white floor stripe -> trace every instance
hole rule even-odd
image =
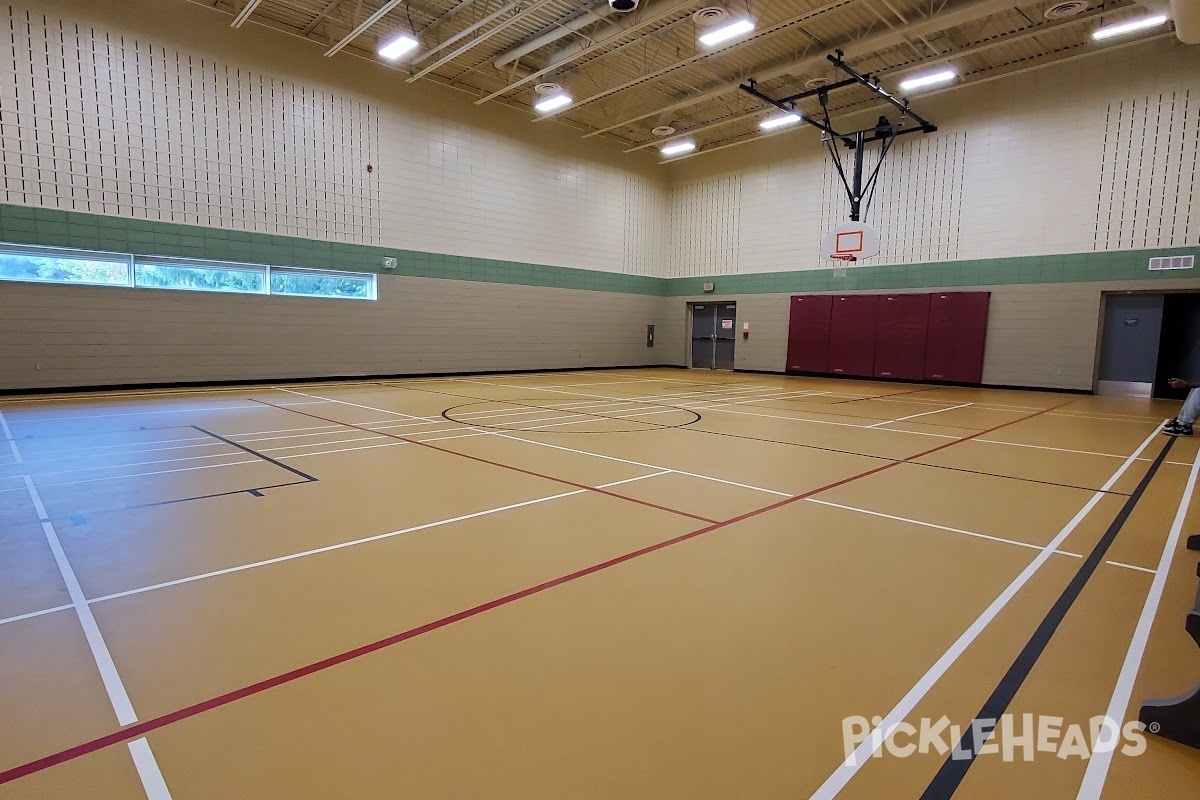
[[[1112,720],[1123,720],[1128,711],[1131,697],[1178,545],[1200,471],[1200,451],[1194,460],[1171,527],[1166,539],[1151,586],[1133,634],[1106,713]],[[1077,798],[1081,800],[1100,800],[1113,757],[1112,751],[1092,753]]]
[[[41,488],[46,488],[102,481],[121,480],[137,477],[171,474],[182,472],[205,470],[251,464],[267,464],[260,459],[249,459],[241,461],[229,462],[220,464],[195,466],[130,474],[126,475],[106,476],[85,479],[47,483],[40,483]]]
[[[972,441],[991,444],[1059,452],[1118,459],[1125,459],[1123,455],[1048,446],[986,439],[979,438]],[[1168,461],[1162,463],[1167,464],[1185,466],[1190,466],[1190,462]],[[1148,458],[1138,460],[1147,461],[1153,460]]]
[[[840,504],[815,498],[806,498],[807,502],[833,507],[845,510],[878,517],[981,539],[1041,551],[1045,546],[946,526],[938,524]],[[1082,558],[1081,554],[1056,549],[1053,553],[1076,558]]]
[[[0,620],[0,625],[6,624],[36,617],[65,610],[73,609],[74,605],[68,604],[27,613],[6,618]]]
[[[370,449],[400,446],[410,444],[409,442],[399,441],[391,441],[379,444],[349,448],[345,448],[286,456],[280,456],[277,460],[284,461],[316,456],[347,452],[353,452]]]
[[[1104,563],[1114,566],[1142,572],[1150,574],[1157,574],[1156,570],[1149,568],[1111,560],[1108,560]]]
[[[971,403],[965,403],[957,405],[905,416],[895,419],[882,421],[865,427],[876,428],[881,426],[942,413],[949,411],[967,407],[974,405]]]
[[[598,485],[596,488],[607,488],[644,480],[664,475],[671,474],[672,470],[661,471],[607,483]]]
[[[138,720],[108,649],[71,565],[62,547],[53,524],[49,522],[41,522],[42,528],[82,627],[96,665],[119,723],[124,726]],[[36,488],[31,480],[26,476],[26,488],[40,518],[45,519],[48,515]]]
[[[1155,431],[1146,438],[1132,455],[1123,462],[1105,484],[1034,558],[1031,562],[971,624],[900,700],[868,736],[833,772],[811,796],[809,800],[832,800],[870,759],[874,753],[884,743],[886,733],[905,720],[912,711],[1013,598],[1029,581],[1103,498],[1106,491],[1114,485],[1159,434]]]
[[[534,505],[588,492],[586,488],[557,494],[409,527],[393,531],[264,560],[222,569],[103,596],[87,601],[93,604],[215,577],[235,573],[356,546],[405,534],[438,527],[494,514],[513,509]]]
[[[23,459],[8,425],[2,412],[0,412],[0,434],[6,439],[13,458],[16,463],[23,463]]]
[[[146,738],[142,737],[128,742],[128,748],[134,763],[148,800],[171,800],[171,796],[158,764]]]

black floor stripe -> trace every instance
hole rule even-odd
[[[209,431],[198,426],[192,425],[191,427],[198,431],[254,456],[273,465],[277,466],[310,482],[317,482],[317,478],[304,472],[292,467],[232,440]]]
[[[1080,568],[1046,615],[975,718],[982,721],[999,721],[1044,651],[1052,637],[1094,573],[1165,459],[1175,440],[1170,438]],[[985,743],[971,741],[973,725],[968,725],[965,733],[922,795],[920,800],[947,800],[953,796],[968,772],[977,754],[972,746]]]

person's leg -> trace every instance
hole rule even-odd
[[[1163,429],[1163,433],[1170,435],[1192,435],[1192,425],[1200,414],[1200,387],[1191,389],[1181,408],[1177,417],[1166,424]]]
[[[1182,425],[1191,426],[1200,414],[1200,388],[1194,388],[1190,390],[1176,419]]]

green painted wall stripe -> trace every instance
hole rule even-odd
[[[823,292],[855,289],[887,290],[912,288],[1187,278],[1193,271],[1148,271],[1149,257],[1195,253],[1199,247],[1020,257],[849,268],[846,278],[835,278],[829,269],[670,279],[360,245],[7,204],[0,204],[0,242],[111,251],[137,254],[262,263],[412,276],[661,296],[703,295],[702,283],[715,282],[717,293],[734,294]],[[382,259],[387,255],[398,259],[396,270],[383,270]]]
[[[1109,251],[1075,254],[1002,258],[965,261],[854,267],[848,267],[846,277],[836,279],[830,269],[671,279],[667,288],[668,296],[703,295],[702,283],[714,282],[716,294],[732,294],[832,292],[844,290],[885,290],[936,287],[952,287],[1044,283],[1065,283],[1134,280],[1176,279],[1200,276],[1195,270],[1149,271],[1148,258],[1199,253],[1200,247],[1147,250]]]
[[[0,204],[0,240],[9,243],[110,251],[147,256],[166,256],[342,270],[350,271],[661,296],[665,294],[667,280],[655,277],[403,250],[375,246],[324,241],[296,237],[237,231],[25,206]],[[398,264],[395,270],[382,269],[383,257],[396,257]]]

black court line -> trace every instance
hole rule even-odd
[[[872,396],[868,396],[832,402],[831,404],[851,403],[899,396],[909,394],[927,392],[949,387],[943,386],[937,386],[924,388],[908,390],[904,391]],[[860,379],[858,380],[871,380],[870,378]]]
[[[947,800],[954,795],[974,761],[977,754],[966,741],[973,736],[974,721],[988,721],[984,727],[990,730],[999,721],[1038,661],[1054,634],[1096,570],[1165,459],[1176,439],[1170,438],[1166,443],[1141,480],[1075,575],[1048,612],[973,721],[921,796],[921,800]],[[981,747],[985,742],[973,742]]]
[[[887,462],[905,462],[913,466],[944,470],[1050,486],[1123,497],[1128,497],[1128,493],[1076,485],[950,466],[911,461],[905,458],[897,458],[801,443],[705,429],[689,425],[661,426],[662,431],[676,429],[716,436],[796,447],[824,452],[855,456]],[[431,389],[415,389],[415,391],[439,394],[467,399],[485,400],[483,398]],[[553,431],[524,430],[513,428],[492,428],[510,433],[557,433]],[[645,405],[672,408],[678,407],[637,400]],[[451,419],[458,424],[481,428],[489,427]],[[555,411],[570,411],[570,409],[546,408]],[[802,418],[795,422],[806,422]],[[891,431],[898,434],[904,431]]]
[[[189,427],[254,456],[273,465],[281,468],[309,482],[318,482],[317,478],[241,444],[195,425]]]

